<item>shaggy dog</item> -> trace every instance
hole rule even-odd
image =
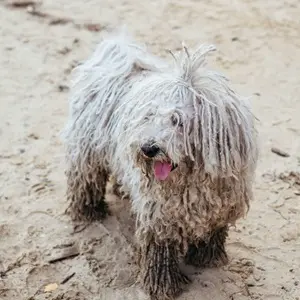
[[[173,54],[174,64],[169,64],[152,55],[125,34],[104,38],[88,60],[78,67],[71,95],[69,120],[64,132],[64,137],[67,148],[67,176],[69,211],[73,220],[98,220],[104,218],[109,212],[105,199],[106,185],[111,174],[123,192],[129,195],[136,218],[136,237],[139,248],[140,264],[143,286],[153,299],[172,299],[180,293],[189,280],[179,269],[179,259],[199,267],[218,266],[228,261],[224,245],[230,225],[247,212],[252,195],[252,186],[257,158],[257,145],[254,118],[247,105],[228,85],[225,77],[205,67],[205,56],[216,48],[202,45],[192,54],[185,46],[177,55]]]

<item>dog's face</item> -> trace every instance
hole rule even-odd
[[[181,99],[171,102],[167,96],[160,99],[153,99],[151,109],[144,118],[141,126],[140,137],[137,153],[137,158],[138,165],[148,177],[153,177],[160,181],[166,180],[177,171],[177,168],[184,164],[188,158],[187,151],[194,151],[186,148],[191,147],[192,139],[190,141],[188,136],[192,135],[194,118],[192,106],[188,99],[184,99],[185,104]]]

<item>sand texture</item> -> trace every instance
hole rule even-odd
[[[136,281],[137,269],[134,263],[133,234],[134,224],[130,217],[128,204],[108,195],[113,214],[102,223],[74,228],[64,211],[66,207],[63,147],[58,135],[66,121],[68,109],[68,87],[72,68],[89,55],[105,32],[123,24],[141,41],[147,43],[154,53],[167,56],[166,49],[177,50],[183,40],[189,47],[204,42],[214,43],[218,50],[211,62],[228,76],[240,93],[251,97],[252,106],[258,119],[261,149],[255,185],[255,198],[247,217],[231,229],[227,246],[230,257],[230,264],[219,269],[187,270],[194,281],[178,300],[248,300],[252,299],[273,300],[300,300],[300,174],[300,120],[300,0],[232,0],[183,1],[97,0],[44,0],[36,4],[32,1],[6,1],[0,0],[0,260],[0,300],[144,300],[148,299]],[[67,259],[55,261],[66,255]]]

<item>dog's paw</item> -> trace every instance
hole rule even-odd
[[[179,268],[173,269],[166,265],[161,266],[154,266],[149,270],[144,278],[144,288],[150,296],[151,300],[169,300],[174,299],[180,295],[184,290],[186,284],[190,283],[190,279],[179,270]]]

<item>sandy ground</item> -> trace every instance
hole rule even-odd
[[[4,300],[22,299],[41,300],[103,300],[148,299],[136,282],[136,267],[133,262],[132,231],[133,227],[128,214],[128,206],[108,195],[114,214],[103,223],[74,229],[64,212],[66,207],[63,150],[58,134],[66,121],[69,75],[71,69],[81,60],[86,58],[105,31],[125,23],[139,40],[147,43],[155,53],[166,55],[165,49],[177,49],[183,40],[192,47],[200,42],[213,42],[219,50],[215,57],[215,65],[230,77],[240,93],[251,96],[261,139],[261,153],[255,187],[255,200],[246,219],[241,221],[231,230],[228,246],[230,264],[220,269],[190,271],[193,282],[179,299],[224,300],[268,299],[300,300],[300,179],[297,173],[300,169],[300,8],[298,0],[261,1],[257,0],[233,0],[185,1],[89,0],[85,1],[45,0],[39,5],[31,7],[15,7],[2,0],[0,4],[0,198],[0,298]],[[273,146],[289,153],[290,157],[283,157],[271,152]],[[73,256],[55,263],[55,258],[65,254]]]

